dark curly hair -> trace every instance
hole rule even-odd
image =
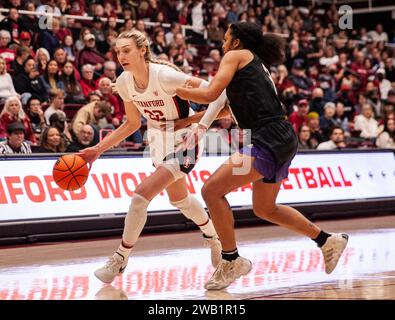
[[[286,43],[285,39],[273,33],[262,34],[260,27],[256,24],[247,22],[238,22],[230,25],[230,33],[233,39],[239,39],[243,48],[251,51],[258,55],[267,68],[269,68],[273,65],[278,65],[283,63],[285,59],[285,51]]]

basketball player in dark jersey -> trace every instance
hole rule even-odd
[[[235,237],[233,215],[225,196],[231,191],[248,183],[253,182],[253,211],[259,217],[309,237],[314,240],[323,252],[326,273],[332,273],[349,239],[346,234],[328,234],[312,223],[296,210],[288,206],[276,204],[276,199],[283,179],[288,176],[288,168],[297,151],[298,141],[291,124],[285,118],[285,114],[268,70],[273,64],[279,64],[283,61],[285,43],[282,38],[273,34],[262,35],[260,28],[255,23],[239,22],[229,26],[224,38],[223,50],[225,54],[216,75],[207,88],[192,88],[188,83],[175,91],[179,97],[200,103],[209,103],[221,95],[225,89],[232,113],[240,128],[251,130],[251,144],[232,155],[204,184],[202,194],[208,208],[222,245],[222,260],[210,280],[206,283],[205,288],[209,290],[219,290],[227,287],[236,279],[250,271],[252,266],[250,261],[238,255]],[[202,119],[186,140],[185,147],[192,148],[199,141],[220,110],[209,107]]]

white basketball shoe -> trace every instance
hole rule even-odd
[[[247,274],[251,271],[252,267],[251,261],[245,258],[239,256],[238,258],[232,261],[229,261],[222,259],[216,270],[210,279],[205,285],[205,289],[210,290],[219,290],[223,289],[227,287],[234,281],[238,278]]]
[[[320,248],[323,254],[325,263],[325,271],[327,274],[331,274],[336,267],[339,260],[348,242],[348,234],[337,234],[331,233],[327,240],[325,244]]]
[[[111,283],[114,279],[117,276],[123,273],[127,265],[128,259],[125,259],[122,255],[117,252],[115,252],[113,256],[110,257],[104,266],[98,269],[94,272],[95,276],[100,280],[105,283]]]

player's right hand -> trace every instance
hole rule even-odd
[[[184,144],[184,149],[194,149],[199,142],[205,135],[207,131],[207,128],[202,125],[199,124],[197,127],[193,128],[191,132],[190,132],[185,136],[183,146]]]
[[[77,153],[76,154],[83,158],[87,163],[92,164],[100,155],[99,148],[95,146],[91,147],[89,147],[84,149]]]

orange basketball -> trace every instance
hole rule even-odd
[[[53,176],[54,180],[59,187],[65,190],[76,190],[80,188],[84,185],[88,178],[89,173],[89,169],[87,164],[84,159],[79,156],[74,154],[64,155],[58,158],[53,168]]]

